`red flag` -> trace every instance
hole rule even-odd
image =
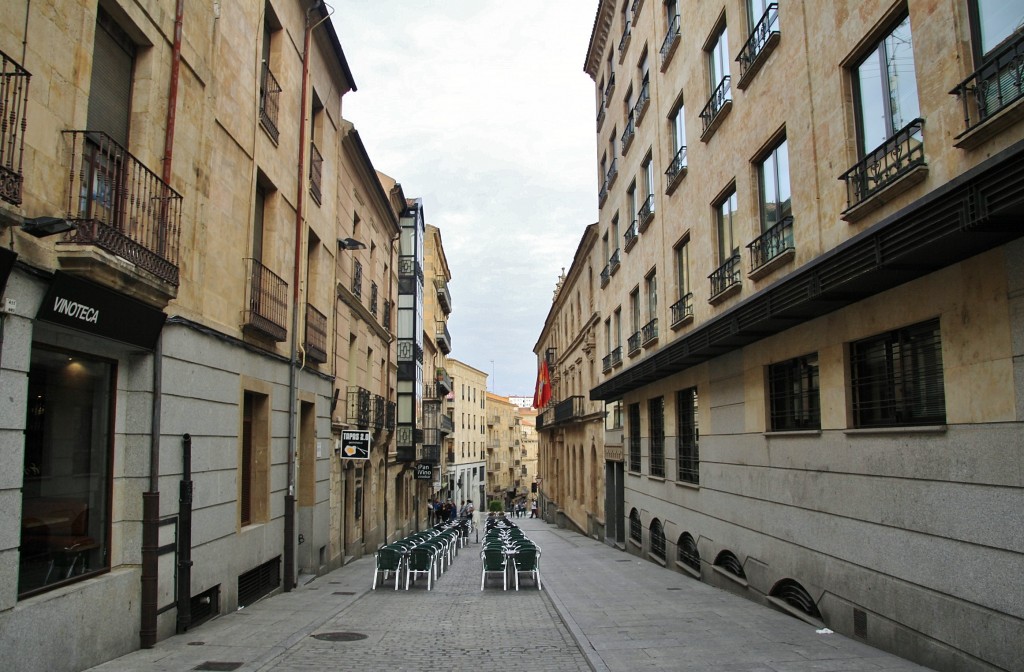
[[[539,409],[545,407],[549,402],[552,395],[549,368],[545,358],[539,371],[535,387],[535,393],[533,401],[533,407]]]

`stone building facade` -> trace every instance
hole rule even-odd
[[[623,483],[608,482],[609,515],[626,529],[613,539],[634,554],[941,670],[1021,669],[1024,599],[1017,589],[1024,553],[1019,511],[1024,437],[1024,246],[1024,132],[1018,55],[1024,48],[1022,2],[887,0],[794,3],[601,0],[584,66],[595,83],[595,134],[600,213],[594,249],[595,310],[607,325],[596,338],[602,367],[588,398],[607,403],[607,434],[621,445]]]
[[[487,482],[486,415],[487,374],[457,359],[447,358],[447,369],[453,381],[453,399],[450,405],[454,428],[451,438],[451,448],[446,456],[442,480],[442,497],[452,499],[458,504],[465,499],[472,499],[477,510],[485,509],[480,503],[486,496],[485,486]]]

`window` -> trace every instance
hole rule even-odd
[[[637,288],[630,293],[631,330],[631,334],[627,341],[628,352],[632,354],[638,351],[640,347],[641,314],[641,307],[639,289]]]
[[[768,371],[768,382],[770,401],[770,431],[804,430],[820,429],[820,407],[818,361],[817,354],[809,355],[770,365]]]
[[[282,28],[269,2],[265,4],[262,49],[262,70],[259,95],[259,116],[261,125],[276,144],[279,135],[278,124],[279,97],[282,90],[274,74],[272,65],[278,50],[277,46]]]
[[[727,197],[717,205],[716,211],[718,242],[718,251],[719,263],[723,264],[739,253],[739,249],[735,234],[734,221],[738,207],[737,194],[734,187]]]
[[[243,390],[241,447],[239,474],[239,523],[242,527],[268,520],[270,432],[270,396],[259,391]]]
[[[672,158],[671,163],[665,172],[669,187],[675,185],[675,180],[683,175],[687,166],[686,152],[685,107],[681,96],[669,117]]]
[[[610,431],[615,430],[622,429],[623,425],[623,405],[621,400],[618,400],[610,402],[606,402],[605,425],[605,429]]]
[[[710,94],[708,101],[700,115],[702,120],[703,128],[702,140],[707,140],[711,135],[725,116],[725,112],[731,107],[731,90],[729,68],[730,57],[728,53],[728,42],[726,25],[723,19],[719,29],[713,36],[709,43],[707,54]]]
[[[939,321],[936,319],[856,342],[851,345],[851,383],[853,395],[853,414],[855,427],[897,426],[945,423],[944,385]]]
[[[972,37],[978,62],[992,52],[1024,25],[1024,0],[974,0],[969,3],[972,26]]]
[[[862,156],[868,156],[884,146],[886,141],[920,116],[909,16],[905,16],[896,27],[879,42],[875,47],[855,68],[854,79],[859,147]]]
[[[654,477],[664,478],[665,474],[664,463],[664,397],[659,397],[648,400],[649,425],[650,433],[649,444],[650,448],[649,465],[649,474]]]
[[[35,342],[32,349],[28,379],[28,403],[25,420],[23,478],[21,490],[21,538],[18,567],[18,595],[22,597],[107,569],[110,561],[110,512],[113,440],[111,434],[116,373],[116,363],[76,352],[51,350]]]
[[[676,392],[677,459],[677,476],[679,481],[699,484],[699,441],[698,418],[698,396],[696,386]]]
[[[712,91],[718,87],[729,75],[729,64],[731,59],[728,52],[728,47],[727,26],[723,24],[711,43],[711,47],[708,51],[709,77],[709,83]]]
[[[689,268],[689,237],[675,247],[673,253],[673,262],[675,275],[676,293],[676,301],[671,308],[671,322],[673,326],[681,323],[685,320],[693,316],[692,294],[690,289]]]
[[[641,465],[640,446],[640,407],[639,403],[634,403],[629,405],[628,409],[629,425],[629,471],[634,472],[640,472]]]
[[[656,272],[652,272],[645,280],[646,295],[648,316],[649,320],[654,320],[657,316],[657,279]]]
[[[650,551],[653,556],[663,561],[665,560],[666,552],[665,550],[666,542],[661,523],[656,519],[650,524]]]
[[[644,198],[638,214],[638,218],[642,231],[651,220],[655,210],[654,181],[654,170],[652,157],[649,153],[642,164],[642,169],[644,185]]]
[[[695,571],[699,574],[701,570],[699,550],[693,536],[688,532],[684,532],[681,536],[677,545],[678,561],[687,567]]]
[[[758,172],[761,201],[760,205],[761,229],[762,233],[769,230],[783,220],[791,215],[791,194],[787,139],[783,139],[758,166]]]
[[[638,544],[642,544],[642,526],[639,514],[636,509],[631,509],[629,520],[630,522],[630,539]]]

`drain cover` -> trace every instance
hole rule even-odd
[[[238,669],[244,664],[241,662],[229,662],[207,661],[192,669],[196,670],[216,672],[230,672]]]
[[[362,633],[348,632],[326,632],[312,635],[313,638],[324,641],[342,642],[355,641],[366,639],[368,636]]]
[[[201,641],[193,641],[188,643],[189,646],[200,646],[205,645],[205,642]]]
[[[355,592],[347,591],[336,591],[331,594],[338,595],[355,595]]]

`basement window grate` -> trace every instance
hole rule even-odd
[[[737,577],[745,579],[746,577],[742,566],[736,555],[727,550],[723,550],[718,555],[714,564]]]
[[[238,576],[238,603],[239,607],[249,606],[262,597],[270,593],[280,585],[280,555],[269,561]]]
[[[189,627],[195,627],[207,621],[219,613],[219,594],[220,586],[218,585],[210,589],[194,596],[190,598],[190,622]]]
[[[688,532],[684,532],[681,536],[678,546],[678,560],[688,567],[699,573],[701,570],[699,550],[693,537]]]
[[[779,599],[798,610],[811,617],[820,620],[821,615],[814,601],[804,587],[793,579],[783,579],[776,583],[770,592],[770,596]]]
[[[860,609],[854,608],[853,613],[854,635],[858,638],[867,640],[867,616],[866,612]]]

